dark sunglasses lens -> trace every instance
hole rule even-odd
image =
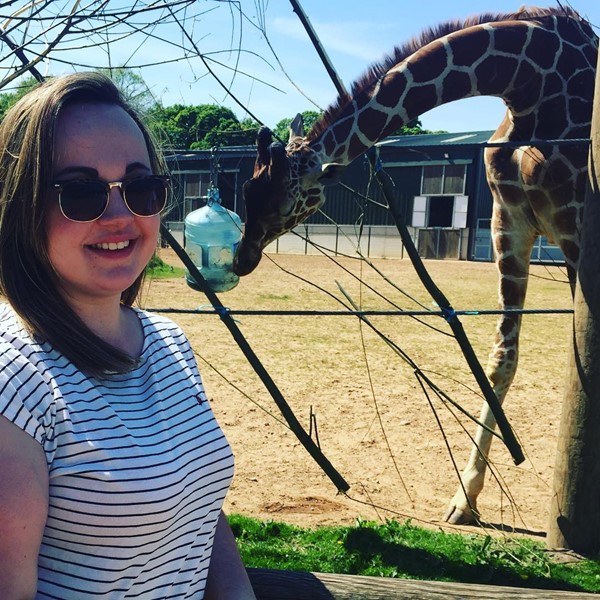
[[[123,184],[125,200],[130,210],[135,214],[139,216],[152,216],[161,212],[165,206],[167,196],[166,183],[164,179],[157,177],[145,177],[137,179],[131,180]]]
[[[101,182],[92,182],[69,182],[64,184],[60,193],[60,204],[63,214],[68,218],[75,221],[91,221],[101,216],[105,209],[108,201],[107,186]]]

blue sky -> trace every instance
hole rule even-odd
[[[242,103],[260,120],[270,126],[303,110],[324,108],[335,99],[336,91],[288,0],[240,0],[245,17],[241,19],[228,3],[205,0],[197,5],[207,9],[198,20],[192,33],[199,51],[219,60],[227,66],[213,64],[213,68]],[[396,45],[406,41],[426,28],[450,19],[467,17],[478,13],[516,11],[522,4],[521,0],[451,0],[408,1],[404,0],[299,0],[344,83],[348,85],[368,67]],[[187,61],[165,67],[144,69],[142,74],[153,91],[166,105],[178,102],[193,104],[216,103],[230,106],[239,118],[246,116],[242,108],[232,100],[207,72],[199,58],[193,56]],[[420,117],[424,127],[431,130],[466,131],[495,129],[504,112],[502,102],[495,98],[475,98],[459,101],[436,109]],[[600,28],[600,0],[572,0],[570,5]],[[162,57],[169,50],[157,42],[141,47],[130,60],[132,64]],[[272,51],[260,29],[264,28]]]

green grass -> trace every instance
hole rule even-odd
[[[266,294],[260,294],[258,295],[258,299],[262,301],[263,300],[267,301],[271,300],[278,301],[285,301],[292,300],[292,296],[288,294],[281,294],[279,295],[275,294],[270,293]]]
[[[180,267],[175,267],[167,264],[156,254],[150,261],[146,268],[146,276],[150,278],[160,279],[171,278],[176,278],[183,277],[185,273],[184,269]]]
[[[600,592],[600,562],[588,560],[567,564],[555,564],[540,543],[526,539],[497,539],[489,536],[446,533],[414,527],[409,520],[403,523],[392,521],[381,524],[360,521],[354,526],[337,526],[308,529],[272,521],[265,522],[238,515],[230,515],[229,519],[244,561],[248,567],[432,580],[437,580],[573,591]]]

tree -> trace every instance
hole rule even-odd
[[[145,82],[142,76],[130,69],[122,68],[98,69],[98,71],[110,77],[121,91],[129,103],[140,115],[145,116],[157,103],[151,91]],[[39,83],[35,77],[30,76],[19,83],[16,87],[15,91],[0,93],[0,120],[2,119],[7,110],[29,91]]]
[[[149,111],[148,116],[150,126],[165,148],[198,150],[221,146],[253,144],[256,136],[258,125],[248,118],[241,123],[230,109],[218,105],[206,104],[191,106],[176,104],[168,107],[157,105]]]
[[[239,135],[240,141],[240,145],[255,145],[257,133],[260,127],[260,124],[250,118],[244,118],[240,123],[241,131]]]
[[[217,105],[205,104],[196,106],[176,105],[165,107],[158,103],[142,76],[127,68],[97,69],[112,79],[128,101],[145,120],[163,147],[171,149],[209,149],[216,146],[253,145],[260,125],[248,117],[240,122],[230,109]],[[33,77],[29,77],[21,82],[12,92],[0,93],[0,120],[11,106],[39,82]]]
[[[23,96],[37,85],[40,83],[32,76],[25,79],[18,84],[14,92],[6,92],[0,93],[0,121],[4,118],[5,113]]]
[[[409,135],[418,135],[434,133],[443,133],[441,132],[435,132],[428,130],[423,129],[421,121],[419,118],[417,118],[403,125],[396,131],[392,135],[400,136]]]
[[[274,127],[273,134],[283,142],[287,143],[289,136],[289,127],[294,117],[290,118],[285,118],[279,121]],[[321,119],[322,113],[310,110],[306,110],[301,113],[303,119],[305,132],[307,132],[311,129],[315,122]]]
[[[137,113],[143,116],[147,115],[157,104],[157,100],[145,81],[144,78],[133,70],[125,67],[120,67],[116,68],[102,68],[97,70],[110,77],[120,90],[129,104],[135,109]]]
[[[442,133],[440,132],[434,132],[423,129],[420,119],[417,118],[402,126],[391,135],[416,135],[432,133]],[[293,119],[291,118],[284,118],[277,123],[273,132],[275,136],[285,143],[286,143],[289,137],[289,127]],[[308,132],[317,120],[318,121],[323,114],[315,111],[308,110],[301,113],[304,123],[304,131]]]

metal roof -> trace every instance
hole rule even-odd
[[[409,147],[438,146],[449,145],[447,146],[470,145],[483,145],[488,142],[494,131],[487,131],[440,133],[414,135],[396,136],[390,136],[377,143],[376,146],[381,147],[407,148]]]
[[[169,161],[175,161],[180,162],[206,159],[210,159],[213,155],[213,150],[208,149],[202,150],[185,150],[165,151],[165,158]],[[246,145],[244,146],[234,146],[218,147],[214,152],[215,158],[240,157],[256,156],[256,145]]]
[[[434,146],[484,145],[494,133],[493,129],[488,131],[440,133],[399,136],[390,136],[377,143],[375,146],[399,148]],[[207,159],[211,157],[213,150],[208,149],[204,150],[189,150],[169,151],[165,153],[167,160],[180,163],[188,161]],[[254,157],[256,153],[256,145],[237,146],[217,147],[216,154],[217,158],[236,157]]]

